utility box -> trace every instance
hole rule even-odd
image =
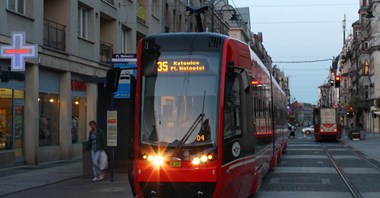
[[[92,160],[91,151],[89,151],[87,150],[87,146],[88,142],[82,142],[82,152],[83,150],[82,157],[83,175],[83,177],[87,178],[92,177],[93,177]]]
[[[365,140],[366,138],[366,133],[365,129],[360,129],[360,140]]]

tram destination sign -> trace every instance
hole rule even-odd
[[[196,60],[163,60],[157,61],[156,66],[157,64],[157,72],[160,73],[172,73],[191,72],[206,72],[208,68],[208,64],[206,60],[198,59],[194,59]]]
[[[25,32],[12,32],[12,44],[10,45],[4,45],[0,47],[0,58],[10,58],[11,60],[11,71],[25,71],[25,59],[28,58],[36,58],[38,57],[37,52],[38,50],[37,45],[33,45],[27,44],[25,42]]]

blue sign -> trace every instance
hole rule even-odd
[[[119,80],[118,90],[114,93],[114,98],[130,98],[131,96],[131,76],[137,77],[137,70],[136,63],[121,63],[117,62],[119,63],[113,63],[113,67],[116,68],[121,68],[121,72]]]
[[[31,45],[25,44],[25,32],[12,32],[12,45],[4,46],[3,45],[0,49],[0,58],[10,58],[11,60],[11,71],[25,71],[25,58],[37,58],[37,49],[38,51],[37,45]]]
[[[137,55],[135,54],[113,54],[112,58],[112,62],[126,62],[130,63],[133,62],[137,62]]]

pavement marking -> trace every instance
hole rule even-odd
[[[282,159],[328,159],[328,157],[323,155],[283,155]]]
[[[122,187],[108,187],[104,188],[101,188],[94,191],[92,192],[121,192],[127,189],[128,188]]]
[[[288,191],[272,192],[264,191],[259,193],[254,197],[257,198],[271,198],[275,197],[290,198],[299,197],[318,198],[322,198],[320,197],[327,198],[345,198],[352,197],[352,195],[348,192],[325,192],[317,191],[319,192],[299,191],[296,192],[292,191]]]
[[[343,168],[343,171],[347,174],[380,174],[380,171],[375,169],[376,168]]]
[[[331,167],[332,168],[324,167],[276,167],[274,170],[275,173],[316,173],[321,174],[319,173],[332,174],[337,174],[335,168]]]

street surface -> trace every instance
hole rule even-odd
[[[329,141],[321,142],[316,142],[312,135],[303,135],[298,128],[295,138],[290,138],[287,150],[276,167],[265,177],[259,193],[253,197],[258,198],[267,198],[280,197],[284,198],[311,197],[335,198],[358,197],[371,198],[380,196],[380,152],[378,148],[380,141],[380,135],[367,134],[367,139],[358,141],[348,140],[346,134],[340,142]],[[79,160],[71,162],[63,162],[52,164],[11,168],[0,172],[0,197],[11,198],[38,197],[72,198],[81,197],[106,198],[133,198],[126,173],[120,172],[115,172],[113,182],[110,181],[110,175],[106,175],[105,180],[97,182],[91,181],[92,177],[83,177],[81,172],[82,164]]]
[[[103,198],[133,198],[126,173],[116,173],[113,182],[111,182],[108,174],[105,179],[106,180],[94,182],[93,183],[92,178],[86,177],[79,177],[52,184],[46,185],[15,193],[4,196],[4,198],[20,198],[35,197],[74,198],[80,197]]]
[[[260,191],[255,197],[259,198],[274,197],[321,197],[325,198],[368,197],[380,197],[380,163],[343,142],[330,141],[316,142],[312,135],[301,135],[298,129],[297,137],[289,140],[289,145],[278,166],[266,176]]]

